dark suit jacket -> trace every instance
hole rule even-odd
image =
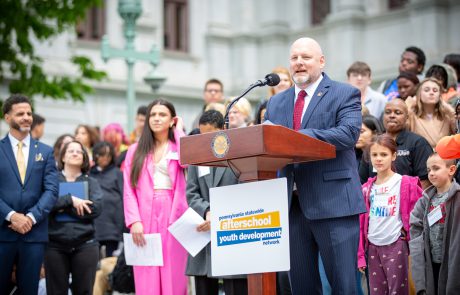
[[[198,166],[189,166],[188,171],[186,195],[189,206],[197,212],[201,217],[206,218],[205,214],[210,205],[209,192],[210,188],[230,185],[238,183],[238,180],[230,169],[221,167],[210,168],[210,173],[201,177],[198,174]],[[211,248],[209,243],[205,248],[198,253],[194,258],[189,255],[187,263],[186,274],[190,275],[211,276]],[[234,279],[238,277],[230,277]]]
[[[362,121],[360,91],[351,86],[331,80],[327,75],[323,73],[323,79],[316,90],[303,117],[300,132],[311,137],[330,143],[336,147],[336,158],[327,160],[317,161],[300,164],[289,165],[281,172],[280,176],[286,176],[288,180],[289,206],[291,205],[291,194],[294,180],[298,189],[300,205],[305,216],[310,220],[349,216],[365,212],[365,208],[358,174],[354,147],[359,135]],[[295,89],[292,87],[270,98],[264,118],[276,124],[285,126],[293,129],[293,116]]]
[[[21,240],[29,242],[44,242],[48,241],[48,227],[47,216],[57,199],[58,191],[58,178],[52,148],[42,143],[31,138],[28,161],[24,185],[22,185],[14,154],[8,135],[0,141],[0,241],[14,241]],[[37,222],[27,234],[22,235],[8,228],[9,222],[5,220],[6,215],[13,210],[22,214],[32,213]]]

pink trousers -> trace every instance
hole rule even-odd
[[[137,295],[187,295],[187,278],[185,275],[187,252],[168,231],[168,221],[171,213],[171,209],[173,194],[171,190],[156,190],[152,203],[152,211],[150,224],[150,228],[144,228],[144,233],[160,233],[162,240],[163,260],[164,264],[162,267],[150,266],[134,266],[135,290]]]

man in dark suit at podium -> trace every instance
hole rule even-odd
[[[359,90],[351,86],[331,80],[323,71],[325,59],[320,46],[315,40],[308,38],[300,38],[293,43],[290,50],[290,73],[295,85],[271,98],[268,104],[265,118],[275,124],[282,125],[314,138],[330,143],[336,147],[336,158],[286,166],[280,175],[288,178],[289,200],[290,252],[291,260],[290,280],[293,294],[305,294],[306,290],[311,294],[321,294],[321,283],[318,268],[318,251],[321,255],[328,280],[331,285],[333,294],[356,294],[357,251],[359,240],[359,214],[365,212],[365,208],[356,165],[354,146],[359,136],[361,125],[361,103]]]
[[[20,294],[37,294],[40,269],[42,264],[46,242],[48,241],[48,227],[47,216],[56,201],[58,193],[58,180],[52,148],[33,139],[29,134],[32,121],[32,113],[31,104],[26,96],[15,94],[5,101],[3,107],[4,118],[10,128],[7,136],[0,140],[0,294],[6,294],[13,269],[13,265],[16,264],[16,282]]]

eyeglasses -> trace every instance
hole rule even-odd
[[[66,153],[70,153],[71,154],[75,153],[79,154],[83,154],[83,151],[81,150],[76,150],[70,149],[66,151]]]
[[[362,73],[352,72],[354,73],[350,73],[350,77],[357,78],[369,78],[370,76],[370,75],[366,73]]]
[[[221,90],[213,89],[206,89],[206,92],[212,93],[213,92],[218,93],[223,92]]]

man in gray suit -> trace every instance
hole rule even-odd
[[[333,144],[336,148],[336,158],[286,166],[280,174],[288,179],[289,199],[290,253],[291,261],[290,279],[293,294],[321,294],[321,284],[318,268],[318,250],[321,255],[328,280],[331,285],[333,294],[356,294],[357,253],[359,238],[359,214],[365,212],[365,208],[358,176],[354,149],[361,127],[361,102],[359,90],[349,85],[333,81],[322,71],[325,65],[325,59],[320,46],[315,40],[308,38],[300,38],[292,44],[290,52],[290,73],[295,85],[271,98],[268,104],[265,118],[276,124],[282,125],[314,138]]]
[[[211,213],[209,200],[209,189],[215,187],[237,184],[238,180],[234,174],[229,168],[219,167],[207,167],[189,166],[188,171],[186,195],[189,206],[205,219],[205,222],[197,227],[197,231],[209,231],[210,227]],[[187,263],[186,274],[190,276],[195,276],[195,287],[197,295],[218,295],[218,278],[211,278],[211,248],[209,244],[194,257],[189,255]],[[214,110],[210,110],[203,113],[199,121],[200,134],[222,130],[224,125],[224,119],[221,113]],[[226,295],[239,294],[247,294],[247,281],[246,276],[233,276],[224,278],[224,290]]]

